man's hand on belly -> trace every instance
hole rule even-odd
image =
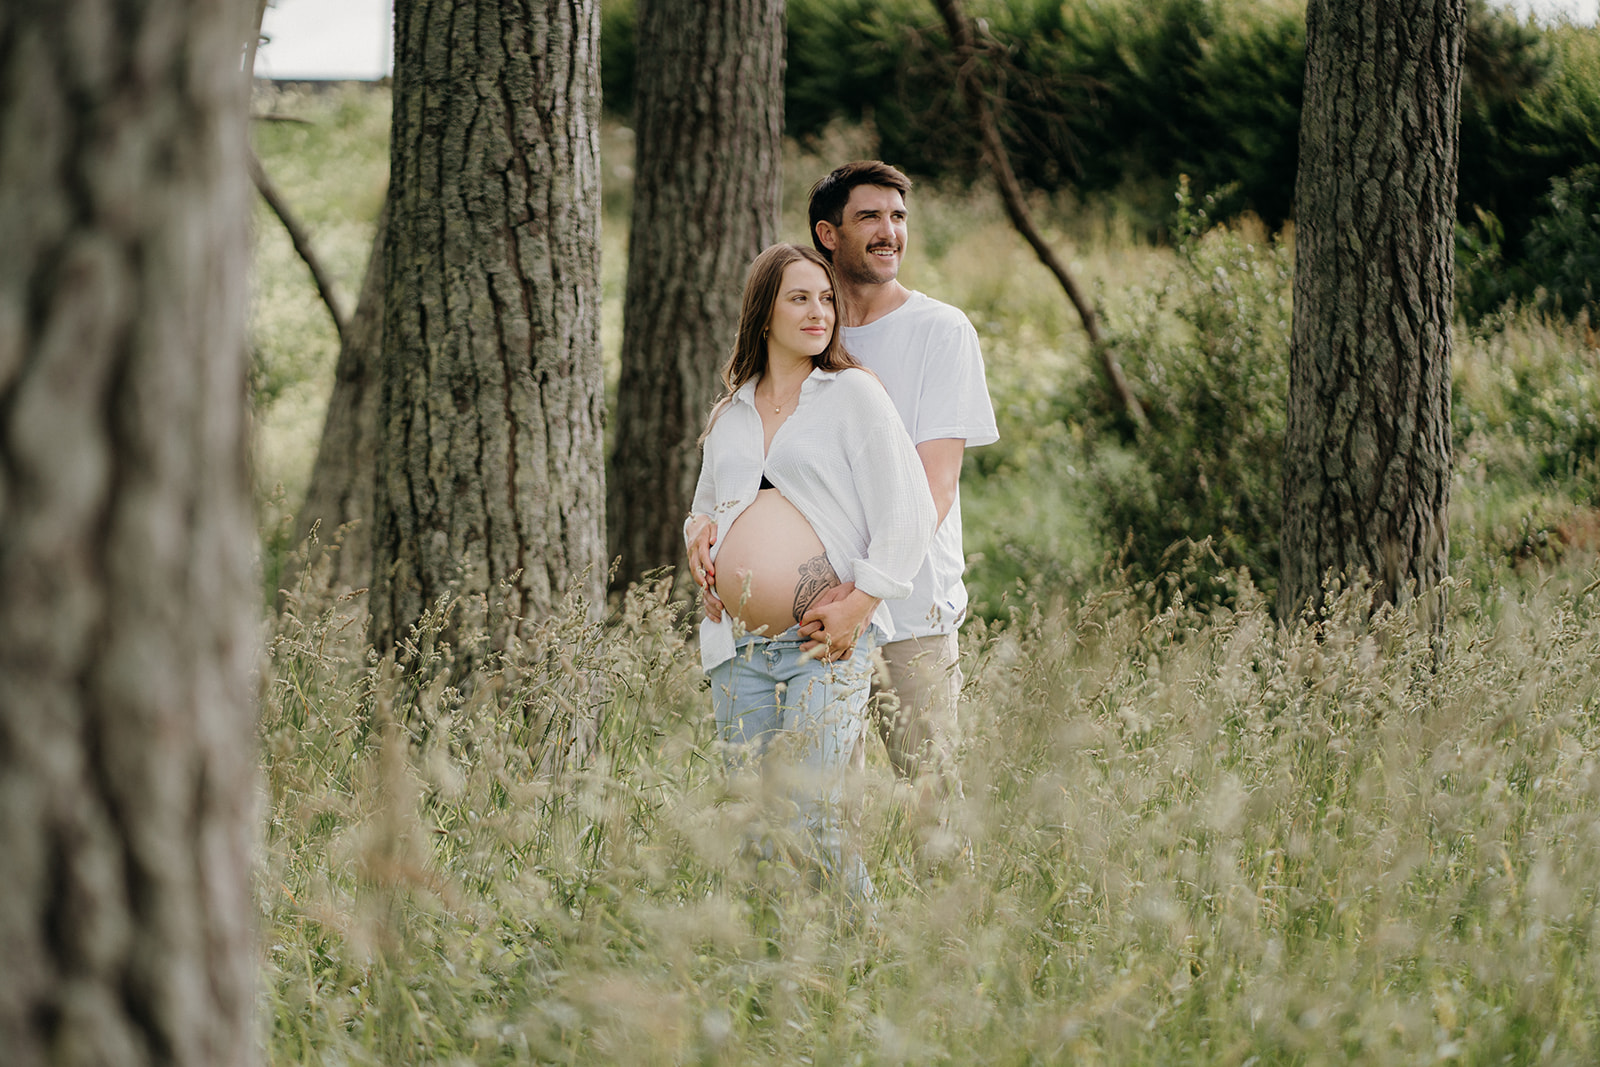
[[[823,590],[811,602],[806,611],[798,613],[800,624],[799,633],[802,638],[810,639],[819,631],[823,629],[822,621],[813,614],[818,610],[837,601],[842,600],[855,590],[854,582],[844,582]],[[808,613],[812,617],[807,620]]]
[[[836,587],[817,599],[801,621],[801,636],[810,638],[802,647],[803,651],[818,650],[819,657],[830,661],[848,657],[853,651],[857,639],[867,626],[880,600],[856,589],[851,582]]]

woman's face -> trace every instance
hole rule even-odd
[[[821,267],[806,260],[797,260],[785,268],[768,327],[768,354],[810,358],[823,352],[832,338],[835,321],[834,295],[826,273]]]

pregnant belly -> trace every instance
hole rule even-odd
[[[804,516],[774,488],[760,491],[756,499],[719,538],[721,545],[716,562],[716,590],[724,605],[748,630],[776,636],[796,624],[818,594],[840,582],[829,565],[822,543]]]

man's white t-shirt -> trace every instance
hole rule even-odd
[[[968,448],[994,443],[998,435],[976,331],[962,311],[913,290],[904,304],[868,325],[844,328],[843,338],[846,349],[879,377],[915,444],[946,438],[964,439]],[[967,594],[962,578],[964,560],[959,490],[947,516],[936,532],[928,556],[914,580],[909,598],[888,602],[897,640],[956,632],[966,612]]]

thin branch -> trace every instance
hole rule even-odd
[[[1006,150],[992,104],[985,96],[976,76],[977,56],[971,27],[958,0],[935,0],[949,33],[958,61],[957,80],[970,113],[979,125],[985,155],[1012,224],[1056,278],[1076,310],[1108,382],[1132,422],[1141,431],[1147,426],[1146,414],[1127,381],[1111,347],[1100,332],[1097,316],[1073,277],[1038,230]]]
[[[338,308],[331,280],[312,248],[309,237],[291,211],[286,201],[267,176],[253,148],[248,153],[247,165],[254,185],[285,228],[295,249],[309,269],[319,293],[329,312],[342,347],[346,330],[346,320]],[[261,40],[261,26],[270,0],[257,0],[254,31],[246,44],[244,74],[253,84],[253,69],[258,46]],[[267,121],[302,121],[275,115],[260,116]]]
[[[337,304],[332,281],[312,248],[309,237],[291,211],[287,203],[265,173],[258,157],[252,148],[249,154],[248,164],[252,179],[263,198],[276,215],[287,231],[295,249],[307,266],[320,295],[328,310],[343,346],[347,323]]]

